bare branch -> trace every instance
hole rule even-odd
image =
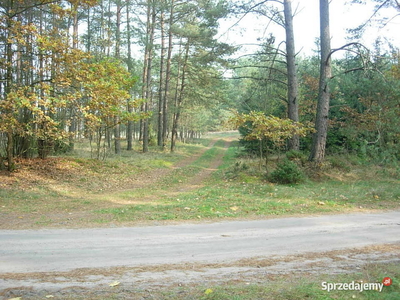
[[[287,83],[283,81],[277,79],[271,78],[262,78],[251,76],[237,76],[239,77],[235,77],[225,78],[228,79],[236,80],[243,79],[251,79],[261,81],[269,81],[279,83],[285,85],[287,85]]]
[[[285,71],[275,68],[274,68],[270,66],[259,66],[248,65],[244,66],[239,66],[231,68],[234,70],[236,69],[247,68],[253,68],[251,67],[258,68],[264,68],[269,70],[276,71],[276,72],[284,75],[287,76],[287,73]]]
[[[58,0],[41,0],[43,1],[36,2],[24,7],[18,7],[15,10],[15,12],[13,8],[10,9],[15,13],[9,14],[8,15],[9,11],[5,11],[1,13],[5,14],[7,17],[12,18],[13,18],[20,14],[33,8],[37,7],[54,3],[58,2]]]
[[[250,13],[256,8],[262,5],[267,2],[274,2],[278,3],[283,4],[282,1],[276,0],[264,0],[252,6],[246,10],[240,18],[223,33],[219,36],[221,37],[231,30],[232,28],[238,24]]]
[[[368,52],[368,48],[363,45],[363,44],[356,42],[352,42],[347,44],[346,44],[339,48],[333,49],[331,51],[327,58],[328,61],[330,58],[335,52],[343,50],[348,51],[352,51],[350,50],[345,48],[349,48],[351,46],[358,46],[358,48],[363,48],[367,50]]]

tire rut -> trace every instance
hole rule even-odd
[[[140,197],[140,199],[126,200],[122,201],[116,200],[112,201],[121,204],[132,204],[143,203],[158,199],[161,197],[167,197],[176,196],[182,193],[193,191],[203,186],[205,181],[210,177],[213,172],[217,170],[222,163],[226,150],[229,148],[232,141],[224,140],[225,142],[223,149],[211,162],[208,167],[205,168],[186,181],[170,187],[166,189],[153,190],[149,193]],[[164,178],[172,174],[173,171],[190,166],[193,163],[199,158],[208,150],[214,147],[216,143],[219,139],[215,139],[210,142],[209,146],[205,148],[200,152],[177,163],[171,169],[163,170],[157,173],[158,176],[154,176],[151,180],[143,182],[136,188],[148,188],[153,187]]]

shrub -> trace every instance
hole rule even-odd
[[[347,158],[341,157],[336,156],[334,157],[330,157],[327,159],[330,164],[332,168],[336,168],[337,169],[345,172],[349,172],[351,171],[351,167],[349,162],[345,159]]]
[[[268,176],[269,181],[276,183],[283,184],[296,184],[302,182],[305,178],[304,174],[301,171],[297,165],[297,164],[287,159],[285,159],[285,160],[278,164],[276,169]]]
[[[307,159],[306,155],[300,151],[294,150],[290,150],[285,154],[287,159],[296,163],[303,166],[306,163]]]

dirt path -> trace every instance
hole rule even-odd
[[[182,193],[192,191],[201,187],[206,179],[222,164],[223,157],[231,142],[237,138],[235,135],[231,137],[223,138],[216,137],[212,139],[207,147],[205,147],[195,154],[179,161],[170,168],[160,168],[143,173],[131,180],[128,188],[92,193],[88,193],[83,190],[70,191],[69,195],[96,203],[96,209],[125,206],[125,205],[149,203],[165,197],[176,196]],[[42,220],[51,220],[51,227],[56,228],[75,228],[101,226],[101,224],[95,224],[89,220],[96,217],[92,210],[83,210],[65,211],[55,211],[44,212],[40,214],[19,212],[2,214],[0,210],[0,228],[5,229],[28,229],[41,227]],[[224,146],[218,155],[209,163],[208,167],[203,169],[198,173],[177,184],[173,184],[169,186],[160,188],[164,179],[172,176],[173,173],[188,167],[203,155],[207,150],[212,149],[219,140],[224,140]],[[119,196],[121,194],[136,190],[144,191],[138,196],[133,197]],[[68,198],[65,200],[60,199],[60,201],[70,201]]]
[[[130,188],[134,189],[135,188],[144,188],[152,186],[157,183],[160,179],[164,178],[170,175],[172,171],[176,169],[185,167],[190,165],[200,157],[208,150],[212,148],[219,139],[215,138],[210,141],[209,145],[194,155],[181,160],[174,164],[172,168],[166,169],[159,169],[153,170],[144,174],[139,178],[137,178],[137,183],[132,185]]]
[[[164,285],[224,281],[235,279],[253,281],[269,274],[285,274],[296,271],[301,272],[326,272],[328,268],[335,272],[344,272],[358,268],[367,262],[400,262],[400,210],[378,214],[359,214],[249,221],[224,222],[207,224],[184,224],[172,226],[72,230],[60,229],[46,230],[0,231],[0,297],[23,296],[25,300],[46,294],[59,295],[66,291],[71,294],[84,292],[99,294],[109,292],[109,283],[117,280],[125,291]]]
[[[230,146],[232,140],[225,140],[224,151],[222,152],[213,159],[210,164],[209,167],[204,169],[194,177],[192,178],[183,185],[179,186],[175,191],[176,192],[185,192],[193,190],[201,187],[204,181],[208,178],[209,178],[212,173],[212,172],[217,171],[218,168],[222,163],[225,152]],[[213,146],[209,146],[210,149]]]
[[[204,181],[211,176],[212,172],[216,171],[222,163],[225,152],[229,147],[233,139],[233,138],[224,139],[216,138],[210,141],[209,145],[194,155],[186,158],[178,162],[170,168],[153,170],[145,174],[137,179],[137,184],[133,184],[127,191],[138,189],[145,189],[152,192],[147,192],[138,198],[127,200],[126,199],[122,200],[115,197],[115,192],[109,193],[102,193],[101,198],[108,198],[110,202],[124,205],[135,204],[140,204],[153,201],[163,197],[177,196],[181,193],[195,190],[203,186]],[[173,172],[188,167],[198,159],[208,150],[212,149],[219,140],[224,140],[224,146],[222,151],[210,162],[208,167],[203,169],[198,173],[177,184],[162,188],[163,189],[158,188],[159,183],[164,179],[172,175]],[[96,197],[96,195],[91,195],[91,197]]]

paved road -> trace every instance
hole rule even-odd
[[[79,268],[95,268],[119,266],[139,266],[164,263],[201,262],[214,262],[229,261],[258,256],[270,256],[334,250],[378,244],[400,242],[400,210],[377,214],[357,214],[296,218],[287,218],[266,220],[226,222],[203,224],[189,224],[124,228],[59,230],[59,229],[40,230],[0,231],[0,273],[19,273],[61,271],[67,271]]]

